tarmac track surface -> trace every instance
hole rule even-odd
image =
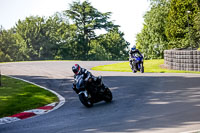
[[[46,114],[8,124],[0,125],[0,133],[71,133],[89,132],[87,133],[98,132],[117,132],[158,133],[174,133],[183,132],[200,129],[200,75],[196,74],[186,74],[142,73],[144,74],[138,73],[136,74],[128,72],[109,72],[91,71],[95,76],[102,75],[104,82],[111,90],[113,94],[113,101],[110,103],[101,102],[96,104],[91,108],[84,107],[80,102],[77,95],[71,89],[73,78],[73,74],[71,70],[71,66],[76,63],[78,63],[83,67],[89,69],[94,66],[113,63],[118,63],[116,62],[110,62],[104,61],[100,62],[78,61],[47,61],[45,62],[25,62],[0,64],[0,68],[3,74],[13,76],[31,81],[42,86],[44,86],[57,92],[65,98],[66,102],[63,106],[56,110]]]

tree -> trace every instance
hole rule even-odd
[[[45,33],[44,29],[42,27],[45,21],[44,18],[36,16],[37,17],[31,16],[32,17],[27,17],[25,20],[21,21],[20,19],[16,25],[16,32],[21,39],[21,40],[25,42],[26,46],[26,52],[28,56],[29,54],[29,59],[33,60],[37,60],[41,58],[41,50],[43,46],[43,41],[45,41],[44,37]]]
[[[11,29],[7,31],[8,30],[3,29],[3,28],[1,25],[0,32],[0,61],[3,62],[3,61],[6,62],[12,61],[19,60],[19,56],[20,56],[18,51],[15,49],[20,49],[20,48],[16,43],[15,35],[14,33],[14,29]]]
[[[194,26],[193,26],[195,33],[195,38],[196,46],[200,48],[200,0],[199,0],[194,4],[196,8],[195,9],[197,10],[195,14],[194,15]]]
[[[63,44],[64,40],[63,42],[62,38],[65,31],[66,25],[61,18],[59,18],[58,14],[53,15],[55,16],[50,16],[47,20],[43,17],[34,16],[28,17],[24,20],[23,21],[19,20],[17,24],[16,31],[17,34],[21,44],[25,44],[26,50],[26,55],[28,55],[28,59],[31,60],[35,60],[54,59],[60,59],[61,57],[60,52],[60,48]]]
[[[63,37],[66,31],[68,23],[67,21],[63,20],[61,14],[57,13],[52,16],[51,16],[46,20],[44,25],[43,26],[44,38],[43,45],[41,53],[43,58],[50,59],[62,59],[61,50],[62,45],[64,45],[66,41],[67,40]],[[49,52],[50,51],[52,52]]]
[[[126,59],[128,56],[127,50],[128,50],[129,43],[124,40],[124,33],[118,30],[119,25],[114,25],[112,21],[109,20],[111,14],[110,12],[102,13],[95,9],[89,2],[85,1],[82,3],[78,2],[74,2],[70,5],[70,9],[60,13],[58,12],[51,16],[47,18],[43,17],[35,16],[26,17],[25,20],[19,20],[15,28],[8,30],[0,29],[0,53],[1,61],[31,60],[63,59],[104,60],[117,60]],[[105,30],[106,34],[96,35],[96,30]],[[69,23],[72,19],[73,23]]]
[[[198,21],[198,14],[200,10],[199,5],[199,0],[171,0],[170,5],[170,9],[168,17],[168,22],[166,28],[166,33],[167,37],[169,40],[169,45],[173,48],[180,48],[193,47],[197,47],[196,41],[198,40],[198,36],[194,35],[198,32],[198,27],[196,30],[194,26],[195,24],[197,26],[199,22]],[[196,19],[197,21],[194,20]]]
[[[102,47],[104,48],[106,52],[104,53],[107,55],[107,59],[110,60],[123,60],[128,58],[128,46],[131,44],[129,43],[125,40],[123,36],[124,36],[124,33],[120,32],[118,28],[114,27],[113,29],[109,30],[110,31],[106,34],[100,36],[99,40],[100,46],[104,46]]]
[[[195,17],[194,20],[194,29],[196,32],[195,33],[196,39],[196,43],[199,48],[200,48],[200,12],[198,12]]]
[[[95,30],[98,29],[103,29],[107,30],[114,26],[112,22],[107,20],[109,19],[111,14],[110,12],[104,13],[99,12],[99,11],[92,6],[90,2],[84,1],[82,4],[79,0],[79,2],[74,2],[70,5],[70,9],[65,11],[66,15],[72,20],[77,28],[78,43],[80,43],[79,48],[83,50],[81,54],[80,52],[80,58],[85,59],[89,58],[88,57],[89,52],[91,48],[90,44],[91,40],[95,39],[96,37]]]
[[[143,56],[147,59],[156,58],[163,58],[163,53],[165,49],[167,49],[168,40],[165,34],[165,29],[167,21],[168,11],[169,13],[169,4],[168,0],[152,0],[151,3],[151,10],[147,12],[144,16],[144,25],[142,30],[141,33],[137,34],[136,38],[136,42],[137,46],[145,56]]]

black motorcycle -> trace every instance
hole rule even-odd
[[[76,87],[78,90],[78,95],[81,102],[81,103],[87,107],[92,107],[94,102],[95,103],[102,101],[111,102],[112,100],[112,94],[109,88],[107,87],[102,86],[102,79],[100,78],[97,79],[97,81],[93,81],[93,80],[90,82],[86,80],[84,80],[83,75],[77,75],[75,79],[75,83]],[[96,83],[99,82],[101,83]]]

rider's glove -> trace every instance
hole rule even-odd
[[[78,94],[79,93],[78,89],[77,89],[75,84],[73,83],[72,89]]]

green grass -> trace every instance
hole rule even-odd
[[[164,59],[158,59],[154,60],[145,60],[144,63],[144,72],[149,73],[196,73],[200,74],[200,72],[188,71],[184,71],[174,70],[164,69],[159,66],[163,64],[164,64]],[[93,66],[92,70],[103,71],[111,71],[128,72],[132,72],[131,68],[130,67],[129,62],[121,62],[123,63],[119,63],[106,65],[94,67]]]
[[[39,87],[23,81],[11,78],[6,76],[2,76],[2,85],[0,88],[0,118],[3,117],[9,116],[14,114],[19,113],[23,111],[32,109],[40,107],[48,104],[54,102],[58,101],[58,100],[57,96],[50,92]]]

